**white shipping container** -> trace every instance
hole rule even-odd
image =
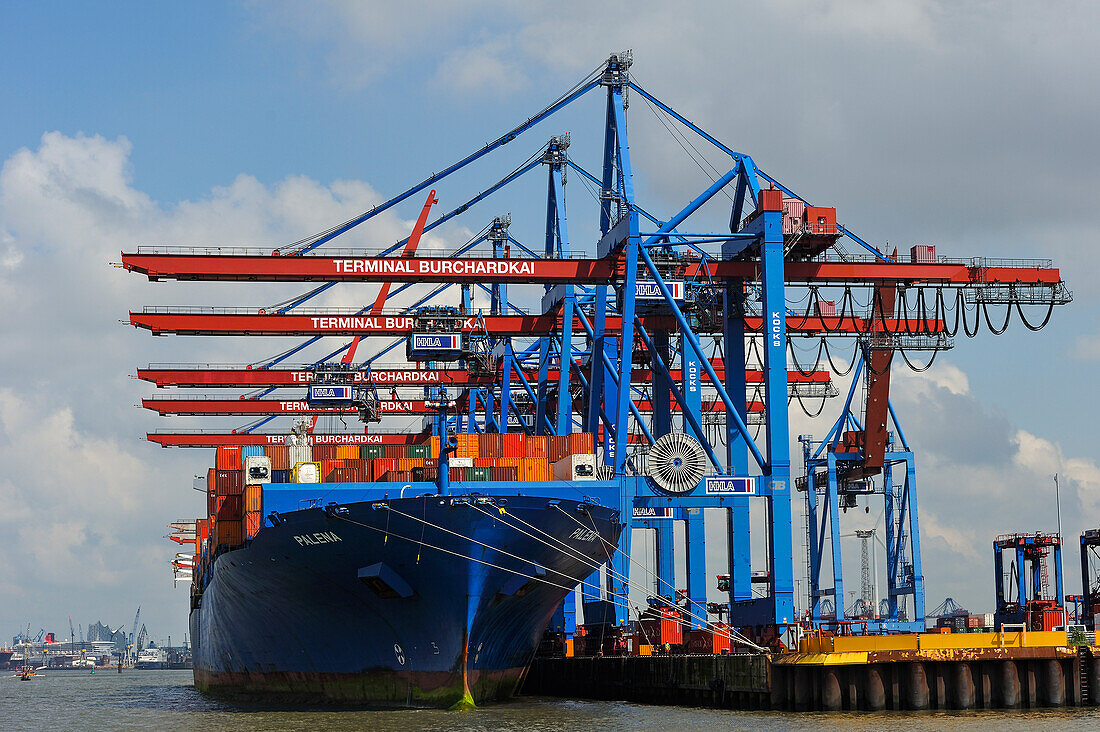
[[[553,477],[557,480],[575,481],[582,480],[594,480],[596,472],[596,456],[591,454],[574,454],[566,457],[554,463],[553,468]]]
[[[473,467],[473,458],[461,458],[451,457],[449,460],[449,467],[468,468]]]
[[[246,485],[256,485],[264,483],[271,482],[271,461],[269,457],[265,456],[247,456],[245,459],[244,472]]]
[[[299,463],[312,462],[312,447],[308,444],[296,445],[288,446],[288,465],[295,465]]]

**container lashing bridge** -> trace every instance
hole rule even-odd
[[[1044,326],[1055,308],[1072,297],[1049,260],[951,259],[922,244],[903,254],[878,250],[838,221],[835,208],[815,205],[760,167],[755,159],[728,146],[630,79],[631,54],[615,54],[564,96],[488,144],[360,215],[281,249],[153,246],[122,254],[122,267],[155,280],[312,283],[310,291],[270,308],[148,307],[130,313],[130,324],[157,335],[282,336],[306,339],[279,354],[244,365],[152,365],[137,374],[158,387],[252,388],[243,398],[146,399],[144,405],[163,414],[249,414],[262,419],[237,430],[178,430],[147,435],[161,445],[278,444],[280,433],[259,431],[275,416],[358,411],[355,401],[326,406],[306,393],[337,361],[348,365],[331,394],[341,398],[369,385],[382,424],[360,433],[313,432],[319,444],[395,443],[460,432],[595,433],[604,475],[612,478],[631,529],[653,532],[655,592],[685,611],[684,622],[699,626],[718,616],[763,642],[776,642],[786,628],[845,624],[841,517],[860,501],[882,501],[888,593],[862,628],[913,629],[925,622],[914,457],[889,400],[890,373],[896,362],[922,369],[961,335],[1004,331],[1014,316],[1031,330]],[[677,211],[655,215],[637,199],[627,124],[628,92],[665,122],[693,135],[723,160],[708,184]],[[599,90],[606,98],[601,156],[591,171],[570,155],[570,135],[555,135],[523,164],[429,222],[436,184],[501,149],[575,101]],[[473,239],[448,252],[415,249],[421,235],[470,212],[496,193],[536,169],[546,169],[546,204],[542,247],[528,247],[515,236],[520,220],[496,215]],[[583,620],[621,626],[632,619],[627,597],[632,531],[626,531],[610,563],[585,585]],[[794,481],[789,430],[793,405],[814,416],[803,402],[837,395],[831,374],[845,375],[856,372],[841,413],[822,442],[803,435],[803,474]],[[373,248],[336,248],[341,235],[430,190],[410,239]],[[723,602],[707,604],[705,510],[723,511],[727,569],[721,576]],[[595,192],[596,241],[571,239],[566,209],[567,174]],[[796,612],[793,488],[806,494],[807,596]],[[343,283],[382,284],[375,303],[348,309],[314,308],[309,301]],[[386,430],[389,416],[426,413],[423,434]],[[551,626],[570,634],[578,616],[569,596]],[[351,340],[299,367],[287,365],[295,353],[332,347],[334,337]],[[385,306],[411,287],[430,290],[410,306]],[[764,531],[765,556],[753,557],[749,531]],[[716,232],[696,214],[703,208],[729,222]],[[353,355],[361,339],[385,343],[365,358]],[[454,401],[456,409],[432,415],[431,403]],[[673,579],[679,554],[685,555],[686,579]],[[488,312],[474,308],[474,294],[489,295]],[[700,467],[668,471],[669,461]],[[272,399],[274,391],[289,389],[293,397]],[[553,482],[530,487],[553,493]]]

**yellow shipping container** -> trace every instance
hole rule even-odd
[[[321,469],[321,464],[318,462],[301,462],[296,464],[291,473],[291,482],[298,483],[317,483],[322,482]]]
[[[419,467],[423,467],[424,463],[424,458],[399,458],[397,461],[397,471],[410,471],[414,468]]]
[[[522,479],[526,481],[546,481],[550,480],[550,467],[546,458],[524,458],[522,461]]]
[[[359,459],[359,445],[340,445],[336,447],[336,459]]]

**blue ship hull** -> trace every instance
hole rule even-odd
[[[517,691],[550,618],[567,593],[613,551],[602,542],[617,544],[621,529],[619,513],[604,507],[535,497],[424,496],[302,510],[281,514],[279,526],[263,528],[248,546],[218,556],[209,581],[194,601],[190,619],[196,687],[205,692],[226,697],[299,703],[329,702],[394,707],[442,707],[504,699]]]

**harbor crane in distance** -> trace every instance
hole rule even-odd
[[[131,631],[128,637],[128,646],[127,650],[131,660],[136,659],[137,651],[135,646],[138,629],[138,625],[140,617],[140,613],[141,607],[139,606],[135,615]]]

